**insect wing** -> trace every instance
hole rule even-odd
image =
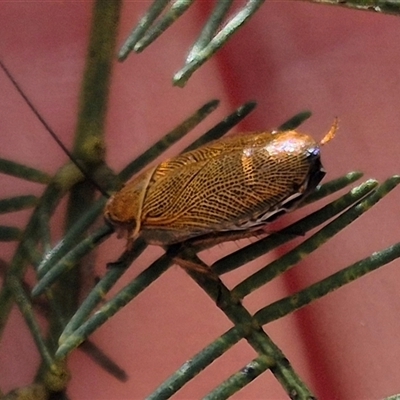
[[[208,161],[224,154],[240,152],[245,148],[262,146],[265,142],[270,140],[274,137],[274,133],[268,132],[260,133],[254,132],[245,135],[237,136],[232,136],[214,141],[193,150],[172,158],[163,162],[158,166],[154,176],[154,181],[159,177],[164,176],[188,166],[189,164],[196,163],[203,161]]]
[[[307,191],[310,171],[315,160],[319,163],[319,147],[310,136],[300,134],[294,131],[275,133],[255,133],[244,136],[222,140],[159,164],[147,189],[142,211],[141,233],[148,242],[166,244],[180,241],[212,232],[245,229],[265,223],[267,219],[289,200],[302,197]]]

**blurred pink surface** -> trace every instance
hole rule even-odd
[[[302,109],[311,109],[314,115],[300,128],[320,140],[337,115],[340,119],[340,129],[336,139],[323,148],[323,164],[328,172],[327,179],[336,178],[351,170],[362,170],[367,178],[384,179],[399,172],[400,80],[399,20],[393,17],[289,1],[266,3],[250,24],[237,34],[219,55],[197,72],[183,90],[171,86],[171,77],[182,64],[187,49],[198,33],[211,2],[199,2],[167,33],[142,54],[132,56],[123,64],[115,63],[107,128],[108,162],[117,171],[201,105],[212,98],[220,98],[221,106],[190,138],[195,138],[240,104],[251,99],[258,100],[258,109],[240,125],[243,130],[272,129]],[[266,331],[280,347],[315,394],[322,399],[376,399],[400,392],[399,344],[398,335],[400,329],[399,260],[390,264],[292,315],[265,327]],[[162,277],[94,334],[92,340],[129,373],[129,382],[121,383],[108,375],[79,350],[69,358],[73,376],[67,394],[73,399],[140,399],[146,396],[184,362],[229,328],[231,324],[212,302],[180,268],[172,267]],[[76,119],[77,98],[88,37],[91,2],[9,2],[0,4],[0,55],[49,123],[70,147]],[[292,270],[246,299],[244,304],[254,311],[263,305],[296,291],[372,253],[398,241],[400,189],[396,189],[378,205]],[[0,156],[28,164],[52,173],[66,160],[1,72],[0,77]],[[0,387],[5,392],[31,382],[39,360],[35,346],[18,311],[14,311],[0,346]],[[255,352],[243,341],[175,395],[176,399],[198,399],[253,358]],[[285,399],[286,395],[269,372],[235,395],[235,399]],[[119,38],[120,44],[149,3],[144,1],[125,3]],[[1,198],[41,191],[39,186],[0,176]],[[112,239],[101,246],[97,261],[97,272],[103,275],[106,263],[116,259],[124,247],[124,242]],[[152,246],[130,269],[118,287],[126,283],[162,251]],[[223,278],[229,287],[268,261],[268,257]],[[204,253],[204,260],[210,260],[237,248],[238,243],[230,243]],[[1,224],[23,224],[28,212],[2,217]],[[2,258],[10,259],[15,244],[2,244]],[[284,218],[284,224],[304,214],[303,210]],[[185,145],[180,143],[167,154],[175,154]]]

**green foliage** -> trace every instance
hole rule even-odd
[[[106,224],[84,235],[102,213],[106,198],[94,201],[94,191],[82,182],[82,173],[70,162],[52,177],[40,171],[6,160],[0,160],[0,172],[47,185],[40,199],[29,195],[0,200],[0,214],[34,207],[30,220],[23,231],[16,227],[0,226],[0,241],[18,240],[18,247],[8,269],[0,295],[0,332],[4,331],[13,303],[18,306],[31,332],[42,358],[42,365],[35,384],[26,389],[36,398],[44,398],[46,394],[65,390],[70,375],[65,362],[69,354],[86,340],[86,351],[91,345],[88,339],[92,333],[157,279],[173,264],[180,265],[235,325],[192,358],[159,387],[149,398],[154,399],[169,398],[201,371],[244,338],[259,355],[208,395],[207,399],[220,399],[229,397],[266,371],[272,372],[289,396],[306,400],[313,395],[294,370],[282,352],[263,329],[265,325],[310,303],[400,256],[400,245],[396,244],[355,263],[299,292],[271,304],[266,304],[253,315],[242,305],[241,300],[257,289],[291,268],[368,210],[400,183],[400,177],[393,177],[381,184],[373,180],[366,181],[308,216],[278,232],[256,241],[208,265],[198,258],[197,253],[225,241],[246,237],[248,233],[230,233],[211,236],[205,240],[192,240],[165,248],[165,253],[150,265],[130,283],[104,304],[99,304],[130,265],[147,247],[140,238],[118,261],[118,267],[110,268],[82,303],[76,304],[77,293],[71,294],[71,288],[79,289],[76,272],[83,257],[91,252],[113,232]],[[217,100],[210,101],[125,168],[118,176],[114,176],[103,160],[103,127],[107,104],[109,80],[120,6],[119,2],[97,1],[95,8],[89,54],[100,54],[101,59],[88,58],[81,98],[80,117],[72,157],[79,158],[84,175],[91,173],[103,180],[112,177],[116,187],[156,158],[200,123],[218,106]],[[233,1],[219,1],[199,38],[193,46],[183,68],[174,77],[175,84],[183,86],[192,73],[214,54],[231,36],[262,5],[263,1],[251,1],[219,30]],[[122,61],[132,49],[139,52],[149,45],[191,5],[193,1],[176,1],[155,26],[151,25],[167,6],[167,1],[156,1],[120,51],[119,56]],[[298,232],[305,234],[316,227],[320,229],[287,253],[248,277],[230,291],[219,277],[298,237]],[[33,265],[39,281],[32,291],[33,297],[45,294],[49,310],[50,330],[46,337],[37,323],[37,307],[28,294],[24,281],[26,272]],[[240,107],[185,150],[191,149],[221,136],[253,110],[255,103],[249,102]],[[60,201],[66,194],[70,194],[65,235],[60,243],[48,251],[50,241],[49,224]],[[361,177],[360,173],[354,172],[323,185],[307,199],[307,203],[319,200],[348,186]],[[282,128],[294,128],[311,114],[304,112],[282,124]],[[126,378],[123,372],[108,359],[103,365],[120,379]],[[52,288],[57,281],[57,290]],[[99,80],[105,83],[99,87]]]

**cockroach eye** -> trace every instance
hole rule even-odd
[[[307,151],[309,159],[310,158],[315,158],[320,157],[320,148],[316,146],[316,147],[308,149]]]

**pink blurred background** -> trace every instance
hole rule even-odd
[[[243,102],[254,99],[259,103],[256,111],[241,124],[241,130],[271,129],[301,110],[311,109],[314,115],[301,128],[320,140],[336,116],[340,117],[340,130],[335,140],[323,148],[323,162],[329,179],[338,177],[351,170],[362,170],[367,178],[383,179],[400,172],[399,157],[400,51],[398,18],[292,1],[268,1],[253,19],[218,55],[195,74],[184,89],[172,87],[170,78],[181,66],[188,47],[194,40],[213,2],[203,1],[195,4],[182,19],[141,55],[133,55],[123,64],[115,63],[107,128],[108,160],[116,172],[209,99],[221,99],[220,108],[187,139],[167,153],[172,155]],[[296,370],[319,399],[376,399],[400,392],[400,344],[398,339],[400,302],[398,260],[292,315],[265,327],[266,331],[285,353]],[[122,383],[109,376],[80,351],[73,353],[69,362],[73,377],[67,390],[71,399],[143,399],[184,362],[228,329],[232,325],[180,267],[172,267],[162,277],[94,334],[91,339],[129,373],[129,381]],[[70,147],[76,121],[77,99],[88,38],[92,2],[1,2],[0,7],[0,55],[48,122]],[[396,189],[378,205],[292,270],[247,298],[244,304],[253,311],[398,241],[400,189]],[[0,77],[0,156],[53,173],[67,158],[48,136],[1,72]],[[15,309],[0,346],[0,387],[5,392],[32,381],[39,360],[35,346],[19,312]],[[177,393],[174,399],[198,399],[253,358],[255,352],[243,341]],[[285,393],[269,372],[235,395],[235,399],[286,399]],[[124,4],[119,39],[120,45],[150,2],[132,1]],[[42,191],[38,185],[0,176],[1,198]],[[124,247],[124,242],[113,239],[101,245],[97,260],[97,272],[103,275],[106,263],[116,259]],[[126,283],[163,251],[152,246],[130,269],[119,286]],[[229,287],[269,260],[265,258],[223,278]],[[204,259],[209,261],[238,247],[238,243],[228,243],[204,254]],[[1,216],[1,223],[22,226],[29,212]],[[1,257],[8,261],[16,245],[1,243]],[[301,210],[283,218],[284,224],[303,215],[306,211]]]

